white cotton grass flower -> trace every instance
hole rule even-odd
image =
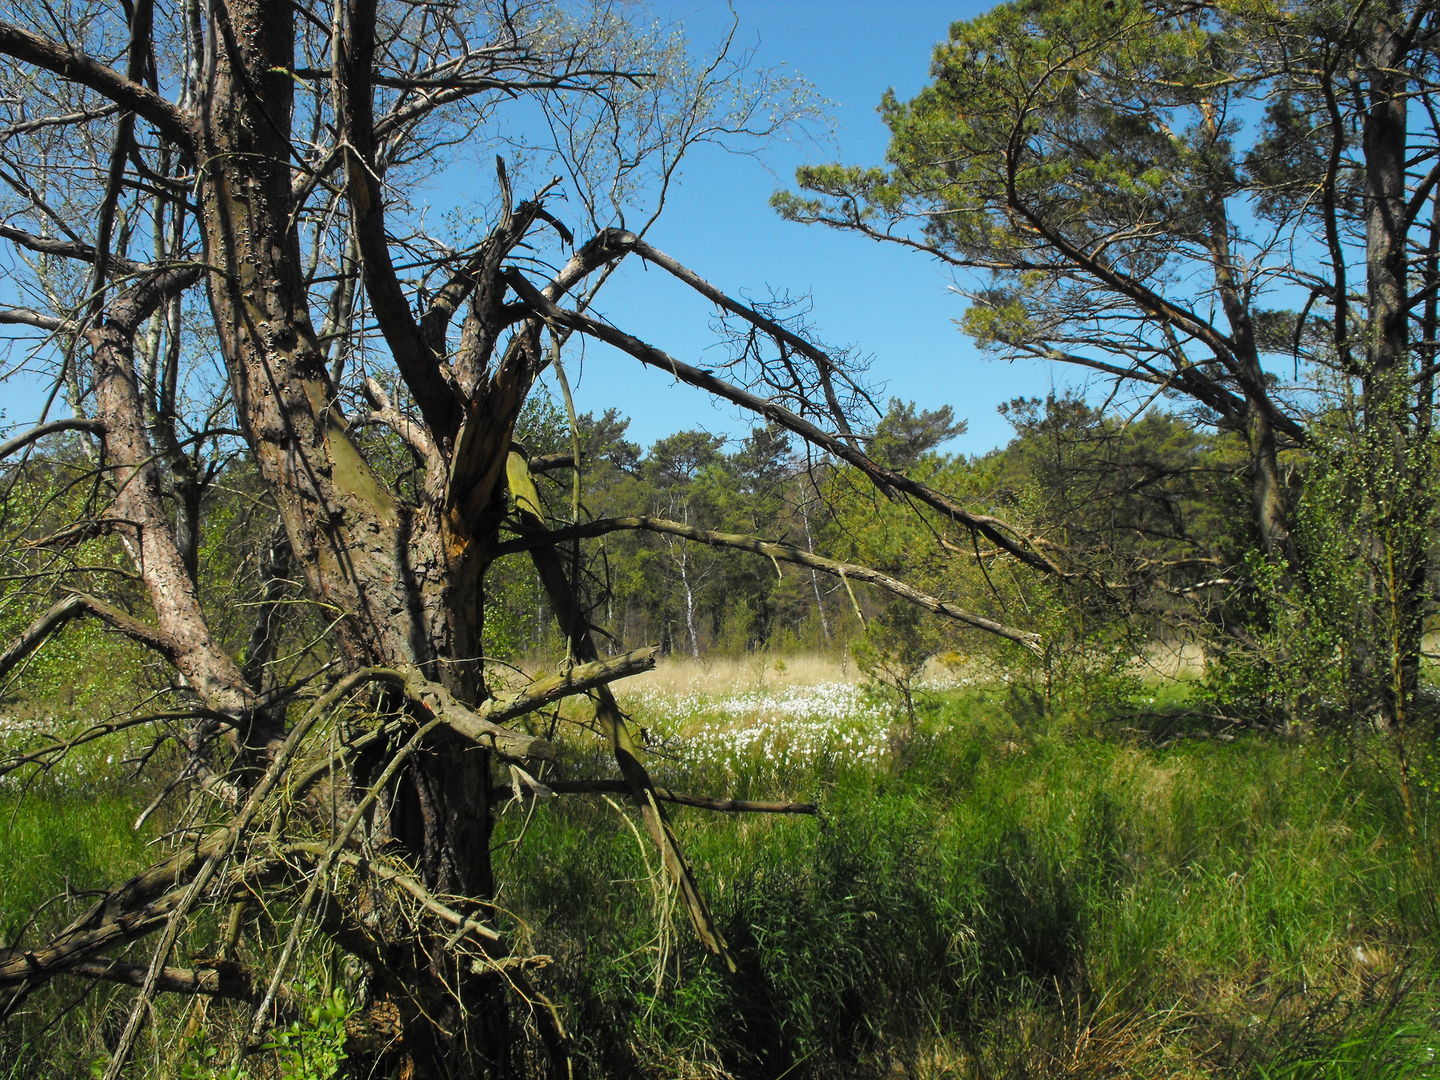
[[[892,711],[872,700],[855,684],[834,681],[815,684],[741,690],[716,696],[668,693],[647,688],[625,695],[625,703],[646,725],[662,761],[654,762],[658,774],[691,768],[728,777],[754,776],[757,769],[783,776],[810,771],[818,767],[882,763],[890,755]]]
[[[75,786],[114,776],[136,744],[122,735],[117,745],[114,738],[74,748],[67,752],[46,754],[33,762],[0,774],[0,794],[24,792],[37,776],[62,785]],[[74,735],[90,725],[88,721],[68,719],[53,715],[38,715],[24,718],[0,715],[0,762],[13,764],[18,756],[57,747],[58,740]]]

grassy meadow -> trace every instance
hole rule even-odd
[[[577,1077],[729,1078],[1253,1078],[1257,1080],[1345,1080],[1440,1077],[1440,933],[1434,755],[1413,757],[1408,815],[1388,738],[1375,733],[1296,737],[1203,729],[1183,717],[1184,685],[1155,683],[1142,711],[1121,716],[1038,716],[1013,687],[936,672],[921,694],[914,729],[886,693],[865,689],[853,667],[798,657],[705,666],[672,664],[625,687],[621,700],[647,734],[657,783],[694,794],[816,803],[818,814],[729,814],[676,806],[675,825],[740,963],[731,974],[701,954],[634,820],[617,796],[571,795],[543,802],[519,793],[499,822],[500,903],[521,951],[547,958],[535,981],[552,999],[571,1038]],[[117,761],[80,755],[60,772],[0,782],[0,922],[8,945],[46,898],[63,895],[40,919],[59,917],[105,876],[145,861],[147,834],[129,827],[151,794],[126,779]],[[0,1028],[0,1077],[63,1075],[100,1054],[117,1010],[103,990],[49,1028],[39,1006]],[[175,1043],[152,1050],[153,1071],[206,1079],[206,1021],[173,1004]],[[610,775],[605,759],[576,737],[566,775]],[[314,986],[331,1001],[344,973],[316,971]],[[259,1057],[273,1075],[319,1075]]]
[[[1422,778],[1411,786],[1417,817],[1407,825],[1389,748],[1381,737],[1282,740],[1270,735],[1192,731],[1166,720],[1184,695],[1167,685],[1143,719],[1029,716],[1009,688],[940,677],[922,695],[918,729],[904,732],[896,703],[860,690],[854,672],[793,661],[707,670],[676,666],[630,688],[625,700],[653,739],[662,783],[689,792],[817,802],[818,816],[728,815],[677,807],[681,833],[743,963],[733,976],[704,960],[662,887],[651,854],[612,802],[576,799],[507,816],[506,835],[518,838],[502,902],[530,927],[529,948],[553,958],[549,977],[589,1076],[718,1077],[1247,1077],[1271,1079],[1440,1077],[1440,1010],[1434,804]]]

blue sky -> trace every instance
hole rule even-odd
[[[913,400],[928,409],[947,404],[969,422],[969,432],[947,448],[977,454],[1007,441],[1012,431],[995,406],[1020,394],[1043,395],[1059,376],[1040,363],[1007,364],[981,356],[954,324],[964,309],[942,267],[924,256],[829,230],[782,221],[767,205],[773,191],[791,186],[796,165],[832,161],[861,165],[882,165],[889,134],[875,109],[887,87],[908,98],[924,86],[934,45],[946,37],[950,22],[981,14],[990,4],[912,0],[902,3],[735,0],[739,45],[755,45],[757,65],[782,65],[808,79],[829,103],[833,135],[771,144],[756,158],[704,148],[690,160],[671,204],[648,238],[728,292],[764,298],[770,289],[813,296],[812,326],[823,342],[873,358],[868,379],[886,395]],[[581,411],[615,405],[631,416],[631,437],[644,444],[684,426],[735,431],[734,413],[629,361],[592,348],[579,371],[570,371]],[[702,360],[713,343],[706,309],[663,287],[659,273],[632,266],[599,306],[612,320],[683,359]],[[727,5],[719,0],[689,0],[660,10],[683,22],[697,46],[718,36],[729,21]]]
[[[773,191],[791,186],[796,165],[832,161],[861,165],[882,164],[888,134],[875,109],[887,87],[908,98],[925,85],[933,46],[945,38],[950,22],[975,16],[991,5],[964,0],[884,3],[859,0],[653,0],[659,19],[683,26],[699,50],[723,37],[733,13],[738,19],[737,47],[755,49],[754,64],[787,69],[809,80],[826,103],[831,126],[770,143],[754,155],[739,155],[704,146],[688,161],[667,210],[647,238],[731,294],[764,299],[772,291],[812,297],[811,325],[819,341],[871,359],[868,381],[881,401],[892,395],[932,408],[949,404],[970,428],[947,449],[977,454],[1007,441],[1011,429],[996,413],[996,405],[1020,394],[1043,395],[1061,375],[1039,362],[1004,363],[981,356],[954,325],[964,309],[941,266],[921,255],[825,229],[782,221],[767,205]],[[737,435],[749,427],[734,411],[624,357],[594,346],[567,364],[582,412],[616,407],[631,418],[630,438],[645,445],[678,429],[696,427]],[[658,273],[633,264],[612,281],[597,308],[622,327],[685,360],[700,363],[720,358],[709,325],[712,310]],[[37,413],[44,391],[32,382],[0,386],[0,405],[12,423]]]

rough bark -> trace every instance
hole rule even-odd
[[[414,251],[391,215],[390,169],[431,113],[480,93],[563,88],[602,95],[646,75],[584,67],[578,45],[547,46],[544,34],[517,42],[511,24],[451,55],[422,37],[382,39],[392,17],[370,0],[319,8],[274,0],[221,0],[172,12],[127,6],[125,72],[28,28],[0,23],[0,56],[50,75],[77,98],[56,124],[106,124],[94,223],[77,223],[62,241],[7,223],[0,239],[38,257],[71,260],[89,282],[83,314],[5,309],[1,321],[66,338],[66,379],[93,415],[55,422],[0,445],[0,458],[64,429],[94,440],[104,512],[83,528],[118,538],[145,591],[136,611],[90,594],[58,599],[0,652],[3,676],[77,617],[96,618],[147,647],[173,668],[187,759],[178,781],[203,789],[189,820],[214,823],[177,833],[173,852],[110,891],[52,939],[0,954],[0,985],[26,990],[65,973],[139,988],[107,1076],[119,1076],[157,992],[260,1000],[251,1026],[262,1029],[311,927],[361,961],[363,1015],[392,1024],[368,1063],[417,1080],[511,1072],[517,1017],[540,998],[514,992],[528,958],[509,956],[498,922],[490,848],[499,777],[534,776],[553,749],[516,723],[535,708],[588,693],[619,777],[573,782],[570,790],[628,793],[704,945],[734,963],[662,803],[730,812],[805,813],[810,807],[675,794],[655,787],[609,683],[653,664],[653,651],[604,658],[558,545],[569,539],[552,526],[511,435],[546,357],[542,336],[593,335],[786,426],[894,495],[911,495],[1041,572],[1063,572],[1021,534],[873,461],[859,449],[839,402],[843,365],[629,233],[607,231],[561,257],[551,277],[532,253],[542,232],[568,250],[572,239],[540,197],[517,202],[501,167],[497,218],[482,240],[459,252],[434,244],[418,287],[401,268]],[[794,365],[802,357],[816,401],[798,411],[679,362],[585,314],[588,288],[636,253],[752,326]],[[224,636],[203,592],[199,514],[208,483],[238,449],[253,469],[267,548],[251,632]],[[565,669],[509,692],[487,679],[482,646],[486,568],[523,547],[501,533],[523,539],[571,649]],[[236,915],[236,939],[259,923],[288,941],[261,982],[233,967],[179,967],[173,957],[200,910],[256,893],[275,900]],[[872,581],[941,613],[1033,648],[1029,635],[978,619],[879,574],[752,538],[670,528],[676,541],[742,549]],[[183,348],[215,356],[229,394],[188,431],[179,412],[176,369]],[[320,623],[308,646],[324,658],[287,676],[276,661],[288,603]],[[390,426],[413,467],[402,484],[346,408],[365,401],[361,421]],[[184,65],[160,75],[154,53],[178,41]],[[394,396],[360,368],[369,362],[399,378]],[[89,735],[30,756],[42,766]],[[184,340],[186,323],[200,320],[203,292],[205,336]],[[151,17],[174,19],[169,39],[152,34]],[[538,1021],[552,1050],[561,1045],[554,1021]],[[130,225],[143,202],[154,235]],[[145,941],[148,963],[116,950]],[[146,241],[160,249],[153,260],[135,257]],[[38,195],[29,210],[55,224]]]

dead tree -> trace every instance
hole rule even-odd
[[[364,972],[356,1044],[371,1046],[382,1071],[423,1078],[512,1072],[517,1017],[534,1026],[559,1064],[564,1037],[492,908],[491,819],[513,783],[549,793],[622,789],[631,799],[702,942],[725,962],[729,953],[663,809],[672,800],[729,811],[777,809],[657,789],[608,685],[653,663],[653,650],[603,656],[564,547],[607,531],[636,527],[867,581],[1026,648],[1035,640],[886,576],[784,545],[644,518],[559,523],[547,513],[512,433],[523,404],[556,352],[582,334],[789,429],[889,493],[927,507],[992,550],[1048,573],[1061,568],[1019,534],[870,459],[851,435],[844,369],[777,321],[722,293],[632,231],[603,202],[644,159],[663,188],[686,145],[759,124],[758,97],[717,117],[701,108],[727,76],[716,65],[669,85],[650,73],[664,47],[643,48],[602,8],[587,22],[568,22],[533,3],[484,0],[471,12],[452,4],[185,2],[168,11],[139,0],[123,9],[37,9],[28,25],[0,23],[0,50],[11,68],[0,147],[5,242],[25,290],[0,316],[51,367],[75,417],[43,422],[0,447],[11,460],[57,430],[83,440],[96,476],[94,514],[40,547],[104,535],[128,556],[145,598],[136,610],[56,581],[53,601],[0,655],[0,680],[75,619],[97,619],[151,651],[174,671],[170,728],[181,722],[184,784],[204,813],[177,812],[171,851],[51,936],[0,949],[0,993],[10,1010],[54,977],[118,982],[139,988],[105,1075],[122,1073],[155,994],[186,994],[248,1002],[252,1036],[271,1023],[306,936],[319,932]],[[455,147],[493,131],[499,106],[521,98],[561,136],[573,200],[593,237],[576,246],[547,185],[518,201],[501,166],[488,227],[451,245],[425,234],[404,193],[417,167],[459,166]],[[590,297],[617,264],[628,257],[675,277],[749,329],[746,355],[718,373],[687,364],[593,314]],[[220,458],[239,455],[276,519],[253,631],[227,646],[201,584],[204,497]],[[482,655],[486,570],[499,558],[532,559],[570,649],[566,666],[518,687],[500,685]],[[545,780],[552,747],[518,723],[528,712],[586,694],[615,761],[614,776]],[[180,968],[176,944],[202,910],[229,910],[213,964]],[[290,675],[272,660],[294,609],[315,620],[317,661]],[[646,151],[586,188],[594,148],[634,136]],[[237,961],[235,943],[267,919],[283,944],[256,970]],[[9,764],[44,764],[77,744],[156,719],[137,712]],[[408,454],[401,480],[376,448]],[[211,381],[185,371],[204,360],[221,374]]]

